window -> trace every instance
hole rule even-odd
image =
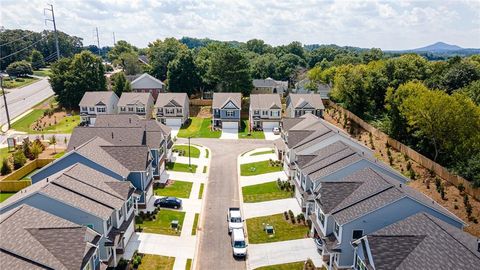
[[[337,236],[339,236],[339,230],[340,228],[338,223],[336,221],[334,225],[334,230]]]
[[[182,113],[182,109],[181,108],[177,108],[177,113],[181,113],[180,114]]]
[[[95,110],[95,108],[93,107],[89,107],[89,111],[94,112]]]
[[[262,115],[267,116],[268,116],[268,111],[262,111]]]
[[[173,109],[169,108],[171,109],[166,109],[166,113],[169,114],[174,114],[175,113],[175,109]]]
[[[254,115],[259,115],[259,110],[254,110]]]
[[[128,111],[131,112],[135,111],[134,110],[134,108],[132,107],[128,107]]]
[[[89,109],[86,107],[81,107],[81,111],[87,111]]]
[[[363,235],[363,230],[353,230],[352,237],[353,241],[354,240],[361,238]]]
[[[112,225],[112,220],[111,215],[107,221],[107,231]]]
[[[120,220],[123,216],[124,211],[124,207],[122,206],[120,210],[118,212],[119,218]]]
[[[145,108],[143,107],[137,107],[136,110],[137,113],[145,113]]]
[[[358,270],[365,270],[367,269],[365,264],[362,259],[358,256],[357,255],[355,262],[355,269]]]
[[[235,114],[235,112],[233,111],[226,111],[226,116],[229,117],[233,117]]]
[[[97,107],[97,112],[106,112],[106,108],[104,107]]]
[[[88,262],[83,269],[84,270],[92,270],[91,262]]]
[[[121,108],[120,106],[120,110],[123,112],[127,111],[126,110],[126,108],[122,106]]]
[[[324,226],[325,220],[325,216],[320,210],[319,208],[317,212],[318,214],[318,218],[320,222],[322,225],[323,226]]]
[[[133,198],[131,195],[130,197],[127,201],[127,212],[129,212],[133,205]]]

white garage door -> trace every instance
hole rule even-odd
[[[223,122],[222,124],[222,128],[225,129],[238,129],[238,123],[236,122]]]
[[[263,129],[264,131],[267,130],[273,130],[274,127],[278,127],[279,126],[278,122],[263,122],[262,127],[263,125]]]
[[[181,119],[166,119],[166,122],[165,122],[167,126],[174,126],[176,127],[181,126]]]

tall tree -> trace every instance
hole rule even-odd
[[[66,108],[77,108],[80,101],[86,91],[106,91],[106,79],[104,75],[104,67],[100,58],[87,51],[82,51],[81,53],[77,54],[72,58],[63,58],[52,65],[52,73],[49,80],[53,90],[57,96],[57,99],[62,106]]]
[[[251,65],[252,77],[256,79],[262,79],[270,77],[275,78],[276,78],[276,65],[278,60],[276,56],[274,54],[268,53],[267,54],[259,55],[250,61]]]
[[[112,91],[114,91],[117,96],[120,97],[123,92],[131,92],[131,85],[129,81],[126,78],[125,74],[122,72],[118,72],[111,75],[110,79],[112,83]]]
[[[264,42],[263,40],[259,39],[250,39],[252,40],[248,40],[244,46],[245,48],[246,49],[250,51],[261,55],[264,54],[272,52],[272,47]]]
[[[285,54],[278,59],[276,66],[276,77],[281,80],[287,80],[293,83],[295,81],[296,73],[298,69],[306,66],[306,62],[300,57],[296,54],[288,53],[289,54]]]
[[[345,66],[341,66],[336,69],[335,78],[335,85],[331,93],[332,98],[343,103],[346,108],[361,117],[371,108],[371,102],[368,97],[365,77],[366,70],[365,66],[361,65],[356,66],[352,65],[347,65]]]
[[[108,52],[108,59],[113,63],[119,60],[120,56],[125,53],[134,53],[135,51],[135,47],[130,44],[126,41],[125,40],[121,40],[117,42],[116,42],[115,46]]]
[[[45,66],[44,58],[42,54],[37,50],[32,50],[31,57],[31,64],[33,69],[37,70]]]
[[[125,53],[120,54],[117,60],[125,73],[125,74],[129,75],[133,75],[138,74],[142,72],[142,68],[140,64],[138,59],[138,55],[134,52],[130,52],[130,53],[125,52]]]
[[[148,55],[151,67],[151,74],[157,78],[163,81],[167,78],[167,74],[168,64],[175,59],[180,52],[187,50],[187,46],[181,43],[175,38],[167,38],[163,41],[161,40],[157,40],[149,44]]]
[[[189,96],[194,93],[199,88],[201,81],[197,68],[195,64],[193,54],[189,49],[185,51],[181,51],[174,60],[169,63],[167,76],[168,80],[168,87],[171,92],[186,92]]]

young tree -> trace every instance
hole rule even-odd
[[[7,66],[6,71],[7,72],[9,76],[23,77],[25,76],[32,75],[33,71],[32,67],[30,63],[24,60],[20,61],[14,62]]]
[[[13,154],[13,165],[15,170],[16,170],[22,167],[26,162],[26,158],[22,151],[20,149]]]
[[[56,137],[57,136],[53,135],[49,138],[49,144],[54,146],[54,153],[56,153],[56,149],[55,147],[57,143]]]
[[[171,92],[186,92],[189,96],[195,92],[199,88],[201,81],[197,68],[194,61],[193,55],[191,51],[181,51],[174,60],[169,63],[167,76],[168,80],[168,87]]]
[[[12,170],[11,168],[7,157],[4,157],[2,160],[2,162],[0,174],[2,175],[6,175],[12,172]]]
[[[112,82],[112,89],[115,93],[116,95],[120,97],[123,92],[131,92],[131,85],[129,81],[126,78],[125,74],[122,72],[118,72],[114,74],[110,77],[110,78]]]
[[[33,68],[33,69],[37,70],[45,66],[45,64],[43,56],[40,52],[34,49],[31,54],[31,64]]]

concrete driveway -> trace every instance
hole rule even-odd
[[[238,138],[238,129],[234,128],[236,129],[222,129],[222,133],[220,139],[232,139],[237,140]]]
[[[173,138],[177,137],[180,127],[178,126],[174,126],[170,127],[171,129],[171,138]]]
[[[302,239],[262,244],[251,244],[249,245],[247,269],[253,269],[264,266],[303,261],[307,260],[308,258],[312,259],[316,267],[320,267],[323,263],[317,249],[313,239],[308,238],[306,239]]]
[[[281,137],[279,133],[279,135],[275,135],[272,130],[264,130],[265,139],[268,140],[272,140],[272,141],[277,139]]]

